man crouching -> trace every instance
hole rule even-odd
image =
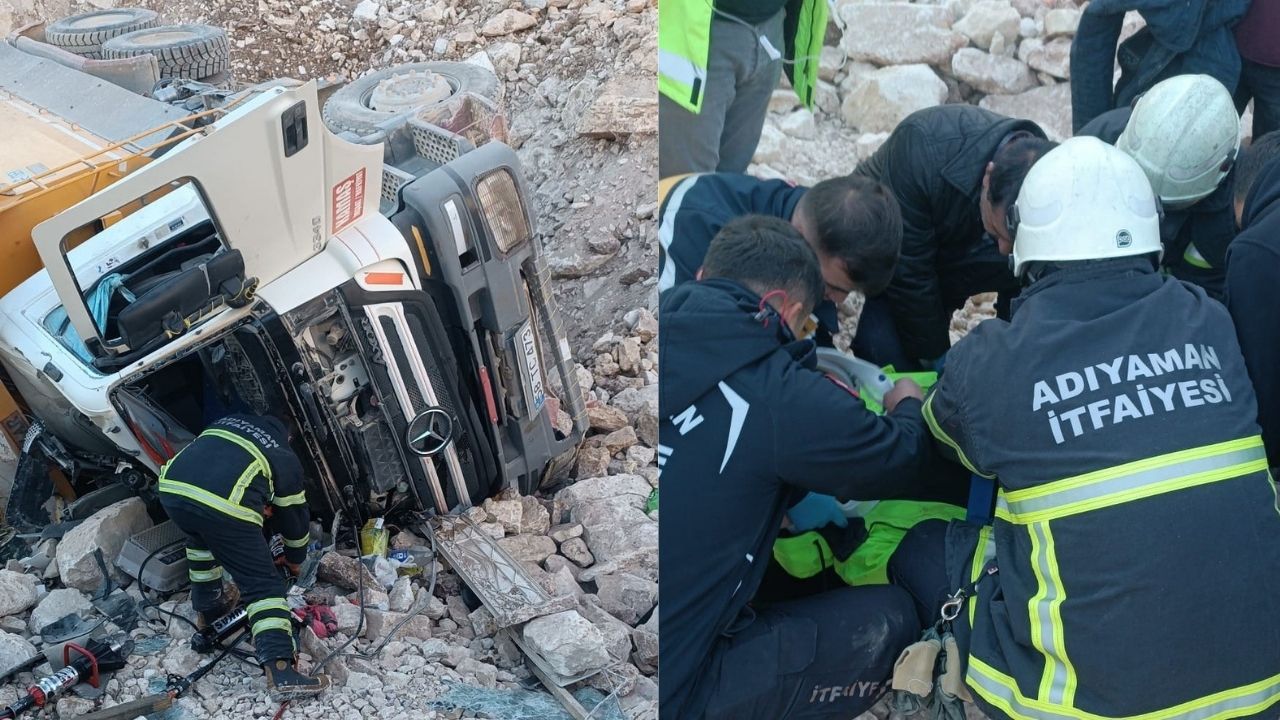
[[[810,492],[865,500],[911,497],[932,454],[917,384],[904,379],[885,397],[886,417],[875,416],[851,392],[814,370],[816,357],[813,341],[797,339],[815,305],[823,298],[824,284],[817,257],[796,229],[778,218],[747,216],[727,223],[710,245],[698,280],[668,290],[661,299],[660,457],[663,491],[660,536],[662,654],[661,713],[663,718],[851,718],[870,707],[886,689],[896,656],[920,631],[908,594],[895,586],[849,587],[766,606],[754,602],[787,509]]]

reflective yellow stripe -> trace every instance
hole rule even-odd
[[[216,428],[210,428],[201,433],[201,436],[211,436],[226,440],[239,446],[251,455],[253,461],[236,482],[229,497],[231,502],[239,504],[245,490],[259,471],[267,481],[268,488],[267,497],[274,494],[270,465],[258,447],[250,441],[234,433]]]
[[[243,498],[244,493],[253,479],[262,474],[261,469],[256,460],[249,464],[236,481],[228,498],[229,501],[236,504],[240,504]]]
[[[288,548],[302,548],[307,546],[310,542],[309,532],[299,539],[293,540],[285,538],[283,542],[284,546]]]
[[[262,515],[238,504],[233,504],[222,498],[196,486],[162,477],[159,481],[158,488],[160,492],[182,496],[233,517],[261,526],[263,522]]]
[[[251,617],[256,614],[264,611],[273,609],[282,611],[286,613],[292,612],[283,598],[268,598],[249,604],[246,608],[247,615]]]
[[[210,561],[214,560],[214,557],[210,551],[204,550],[195,550],[187,547],[186,552],[186,558],[190,561]]]
[[[271,499],[271,504],[278,507],[284,507],[305,504],[306,502],[305,491],[301,491],[295,494],[286,496],[276,496]]]
[[[282,618],[271,617],[269,618],[264,618],[253,623],[251,630],[251,635],[256,638],[261,632],[273,630],[280,630],[292,636],[292,625],[290,620]]]
[[[970,582],[976,582],[987,563],[995,557],[995,547],[990,538],[992,530],[991,526],[983,526],[980,531],[971,566]],[[974,625],[978,594],[974,592],[967,601],[970,629]]]
[[[967,684],[990,703],[1016,720],[1223,720],[1260,713],[1280,700],[1280,675],[1275,675],[1248,685],[1230,689],[1183,703],[1173,707],[1133,716],[1119,717],[1103,716],[1078,709],[1024,697],[1014,680],[971,654],[968,665]]]
[[[931,403],[935,393],[930,393],[923,406],[923,414],[927,424],[934,436],[954,450],[962,464],[973,473],[988,479],[994,479],[996,475],[983,473],[977,470],[973,463],[969,460],[957,443],[943,431],[933,415]]]
[[[1037,581],[1037,592],[1028,602],[1028,611],[1031,624],[1031,642],[1044,656],[1045,664],[1039,689],[1039,698],[1056,704],[1071,705],[1077,683],[1074,670],[1066,655],[1061,609],[1065,596],[1065,591],[1057,565],[1052,535],[1048,522],[1031,524],[1028,528],[1031,544],[1031,566]]]
[[[1026,489],[1002,493],[1003,507],[998,500],[997,517],[1018,524],[1027,524],[1064,517],[1187,488],[1242,476],[1267,470],[1267,460],[1260,435],[1150,458]]]
[[[1207,260],[1194,245],[1194,243],[1190,243],[1186,249],[1183,256],[1183,260],[1192,266],[1203,269],[1212,269],[1212,265]]]
[[[223,569],[220,567],[216,567],[210,570],[201,570],[189,569],[189,579],[193,582],[207,582],[221,579],[223,576]]]

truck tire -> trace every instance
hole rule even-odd
[[[112,38],[138,30],[154,27],[158,21],[158,13],[144,8],[117,8],[105,10],[97,10],[71,16],[51,23],[45,30],[45,37],[47,42],[69,52],[93,59],[101,58],[101,45]]]
[[[380,83],[391,78],[418,73],[433,73],[443,77],[452,88],[451,95],[466,91],[496,101],[499,96],[500,86],[497,76],[489,70],[473,64],[458,62],[420,62],[400,65],[370,73],[336,90],[324,105],[323,118],[327,128],[336,133],[349,131],[361,135],[373,132],[379,123],[405,115],[413,110],[430,107],[444,101],[425,102],[409,110],[381,111],[372,108],[370,101]]]
[[[229,42],[225,31],[218,27],[196,24],[185,24],[147,28],[113,38],[102,45],[103,58],[122,58],[150,54],[157,58],[161,79],[178,78],[197,80],[226,71],[229,63]]]

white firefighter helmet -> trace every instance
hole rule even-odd
[[[1093,137],[1077,137],[1066,141],[1043,156],[1031,168],[1009,213],[1010,229],[1015,236],[1012,255],[1014,276],[1021,277],[1031,262],[1055,262],[1103,259],[1162,252],[1158,204],[1146,175],[1136,161],[1123,152]]]
[[[1240,122],[1231,93],[1217,80],[1207,75],[1179,75],[1158,83],[1140,97],[1116,146],[1134,158],[1146,173],[1156,194],[1167,207],[1188,206],[1212,193],[1230,170],[1240,146]]]

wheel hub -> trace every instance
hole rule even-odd
[[[374,89],[369,98],[368,105],[373,111],[396,113],[439,102],[447,98],[453,93],[453,89],[447,79],[435,73],[424,71],[418,71],[393,76],[381,81]]]

